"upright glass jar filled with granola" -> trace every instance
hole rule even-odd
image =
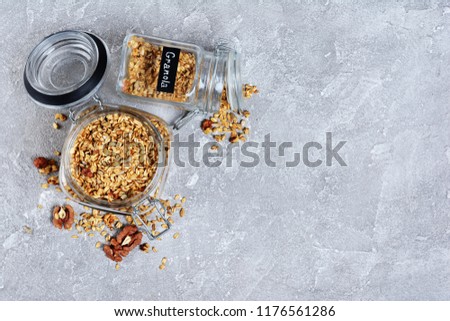
[[[125,37],[122,50],[122,60],[117,87],[117,91],[126,97],[132,97],[142,102],[155,101],[169,104],[188,111],[194,111],[215,112],[219,110],[221,98],[225,90],[228,102],[235,110],[240,110],[243,96],[243,87],[240,74],[240,54],[227,42],[223,42],[216,46],[214,51],[206,51],[202,47],[192,44],[136,34],[131,34]]]

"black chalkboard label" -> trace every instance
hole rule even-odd
[[[179,59],[180,49],[177,48],[163,47],[161,60],[160,64],[160,68],[157,85],[157,91],[169,93],[174,93],[175,83],[177,72]]]

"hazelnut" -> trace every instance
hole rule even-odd
[[[34,159],[33,163],[36,168],[41,169],[47,167],[48,163],[48,160],[46,158],[42,157],[38,157]]]

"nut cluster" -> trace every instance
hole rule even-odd
[[[70,168],[72,177],[87,195],[112,202],[116,200],[125,200],[143,192],[153,178],[156,172],[158,159],[158,147],[149,129],[139,119],[127,114],[118,112],[103,116],[93,121],[80,131],[70,152],[71,161]]]
[[[111,239],[110,245],[104,245],[103,249],[106,256],[112,260],[116,262],[120,262],[136,247],[141,243],[142,239],[142,233],[138,231],[137,227],[133,225],[127,225],[122,229],[116,237]]]
[[[46,183],[41,183],[41,187],[45,189],[48,189],[50,185],[52,185],[56,186],[55,190],[59,192],[61,192],[61,190],[59,186],[59,178],[57,174],[56,175],[53,173],[58,172],[59,168],[56,161],[53,159],[48,159],[44,157],[36,157],[33,162],[34,165],[42,175],[51,175],[46,178]]]
[[[129,57],[127,77],[123,81],[123,92],[137,96],[148,97],[177,102],[183,102],[187,100],[188,95],[192,88],[195,76],[196,59],[193,53],[182,51],[180,52],[178,65],[174,88],[174,93],[157,92],[157,83],[159,75],[162,56],[162,46],[155,45],[144,40],[144,38],[133,36],[128,43],[131,52]]]
[[[47,175],[56,172],[60,169],[57,165],[56,161],[52,159],[48,159],[44,157],[36,157],[33,162],[34,166],[38,169],[40,174]]]
[[[57,113],[54,118],[55,118],[55,122],[53,122],[52,127],[57,130],[60,129],[61,125],[57,122],[56,121],[66,122],[65,121],[67,120],[67,116],[63,114],[59,113]]]

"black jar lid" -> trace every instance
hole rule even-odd
[[[92,33],[68,30],[55,33],[45,38],[33,49],[28,58],[24,72],[24,85],[30,97],[39,105],[50,108],[63,109],[79,105],[92,98],[101,86],[105,78],[109,64],[109,52],[108,48],[102,39]]]

